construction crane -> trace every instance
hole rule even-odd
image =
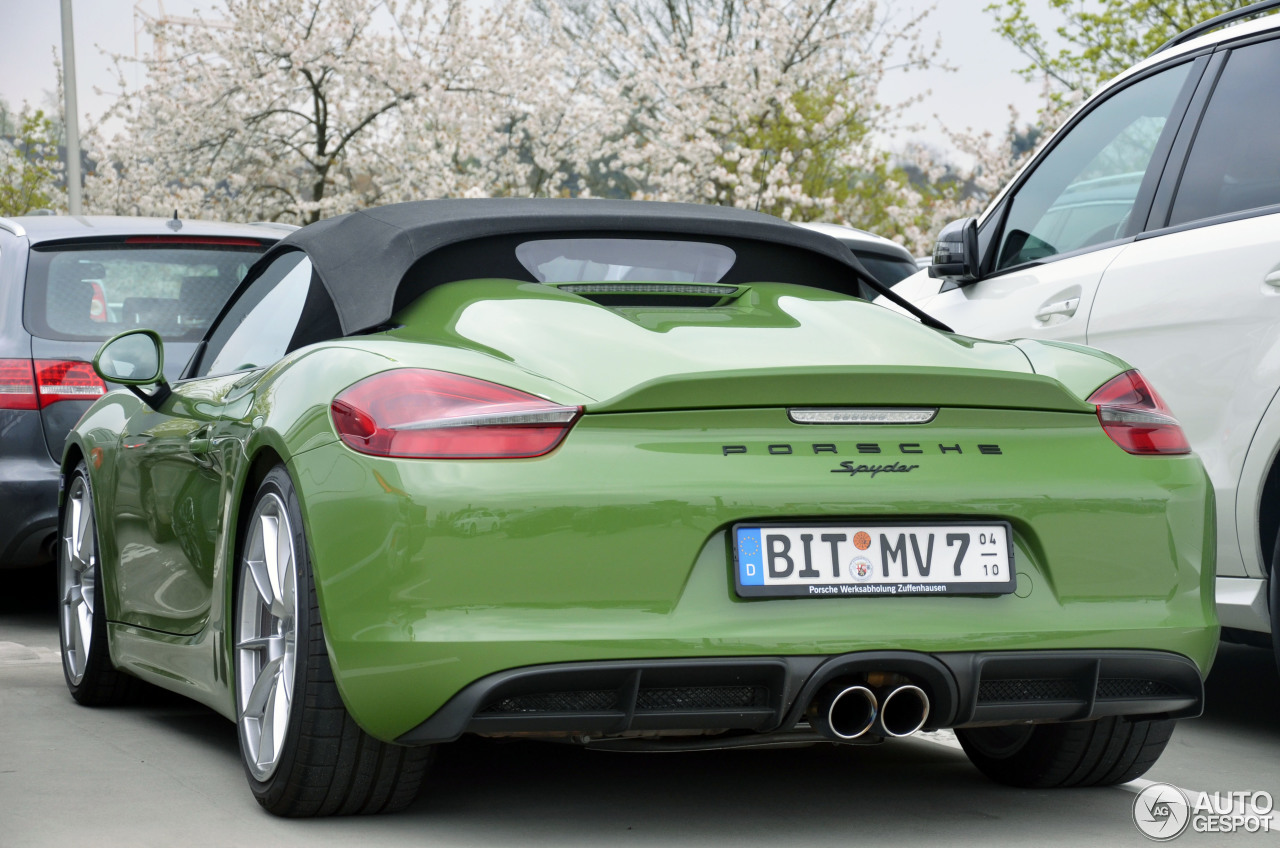
[[[232,24],[224,21],[210,20],[195,17],[171,15],[166,13],[163,0],[155,0],[158,14],[153,15],[144,8],[144,0],[137,0],[133,6],[135,36],[135,59],[139,57],[140,49],[140,38],[146,31],[149,23],[156,25],[155,50],[155,58],[161,62],[165,58],[164,39],[160,37],[161,28],[173,26],[190,26],[228,30],[235,29]]]

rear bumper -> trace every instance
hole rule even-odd
[[[291,458],[335,681],[351,714],[366,731],[383,741],[403,738],[475,682],[516,669],[581,663],[785,657],[784,663],[893,650],[936,657],[1011,651],[1150,652],[1184,656],[1207,673],[1219,638],[1214,608],[1212,497],[1203,469],[1196,457],[1134,457],[1123,453],[1098,428],[1095,416],[1007,411],[991,436],[991,411],[951,409],[911,435],[873,426],[849,433],[787,423],[785,411],[762,409],[585,416],[553,455],[521,461],[419,461],[369,458],[329,443]],[[730,528],[742,521],[911,521],[922,517],[1006,522],[1012,529],[1016,592],[995,596],[744,598],[736,594]],[[880,445],[888,458],[928,447],[911,473],[872,476],[837,473],[842,456],[858,456],[864,443]],[[973,447],[989,440],[1000,447],[999,455]],[[723,451],[726,444],[746,446],[747,454]]]
[[[395,740],[408,746],[448,742],[467,732],[496,734],[521,733],[600,735],[643,732],[723,729],[771,732],[794,730],[818,692],[832,682],[863,683],[878,674],[898,675],[927,692],[931,706],[925,730],[991,723],[1071,721],[1117,716],[1184,718],[1200,715],[1204,697],[1201,673],[1189,658],[1161,651],[1016,651],[931,654],[905,651],[864,651],[829,657],[811,656],[570,663],[528,667],[489,675],[464,688],[432,716]]]

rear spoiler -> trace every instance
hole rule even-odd
[[[614,397],[585,406],[587,414],[596,413],[795,406],[909,406],[993,408],[1096,414],[1096,407],[1073,395],[1063,384],[1051,377],[965,368],[902,367],[869,367],[781,368],[689,373],[652,380]]]

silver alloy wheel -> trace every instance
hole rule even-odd
[[[92,643],[95,591],[97,578],[96,525],[90,493],[84,477],[77,475],[72,482],[63,519],[59,560],[61,600],[61,646],[64,665],[71,684],[77,687],[83,680]]]
[[[268,492],[259,500],[250,522],[248,537],[239,566],[239,590],[234,631],[238,725],[248,768],[256,780],[265,781],[276,771],[285,745],[293,695],[296,657],[298,606],[296,554],[293,539],[293,531],[284,502],[273,492]]]

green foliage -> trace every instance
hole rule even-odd
[[[40,110],[30,112],[24,111],[20,113],[16,136],[0,139],[0,215],[24,215],[36,209],[52,207],[55,202],[57,173],[59,165],[53,122]]]
[[[997,18],[996,31],[1032,62],[1019,72],[1030,81],[1046,77],[1053,82],[1054,97],[1061,101],[1074,93],[1088,95],[1101,84],[1147,56],[1177,33],[1219,14],[1247,5],[1249,0],[1048,0],[1048,5],[1062,17],[1062,22],[1054,31],[1056,38],[1046,36],[1028,14],[1026,0],[1007,0],[985,8]],[[1050,40],[1065,43],[1055,51]]]
[[[860,189],[848,163],[847,151],[865,143],[867,128],[861,114],[843,104],[838,85],[825,90],[802,89],[793,93],[788,104],[775,103],[762,114],[747,117],[723,135],[718,163],[725,175],[716,181],[716,202],[728,205],[758,202],[757,196],[778,179],[785,170],[788,183],[799,184],[804,199],[824,198],[840,207]],[[760,204],[761,211],[798,220],[814,220],[824,217],[825,205],[797,206],[793,197],[777,197]],[[747,151],[764,152],[764,156],[743,154]]]
[[[846,104],[838,91],[849,82],[825,90],[803,89],[794,93],[788,103],[742,121],[726,133],[721,141],[724,151],[716,159],[724,174],[715,181],[715,203],[755,206],[761,211],[795,221],[830,220],[834,215],[856,217],[856,225],[877,233],[898,234],[907,205],[901,190],[913,181],[908,170],[892,161],[889,151],[869,150],[866,114]],[[861,150],[857,157],[850,156],[850,150]]]

